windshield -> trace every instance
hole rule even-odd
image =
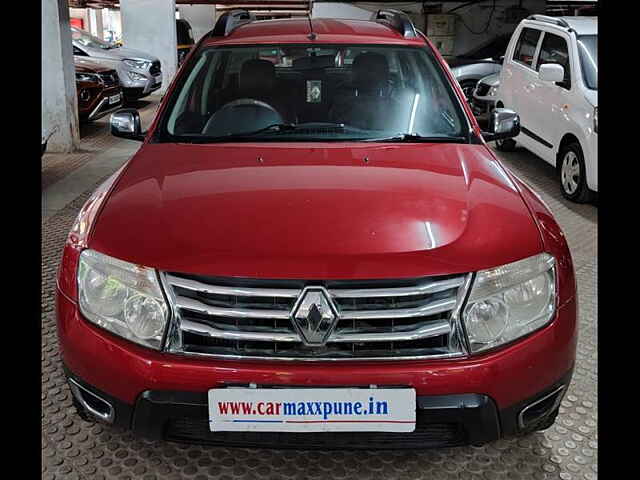
[[[598,58],[597,35],[585,35],[578,37],[578,47],[580,59],[583,78],[587,88],[594,90],[598,90]]]
[[[109,43],[82,30],[78,29],[74,27],[71,27],[72,37],[73,41],[83,46],[91,48],[109,49],[116,48],[116,45]]]
[[[363,140],[427,137],[443,141],[467,141],[468,130],[463,111],[434,56],[423,48],[349,45],[330,46],[288,45],[265,46],[208,48],[192,59],[170,100],[162,123],[161,140],[180,142],[203,142],[225,140],[283,140],[290,141]]]

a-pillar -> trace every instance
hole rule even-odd
[[[42,72],[41,84],[42,118],[42,134],[49,134],[54,131],[47,144],[47,150],[53,152],[71,152],[77,149],[80,143],[78,121],[75,75],[69,13],[68,0],[41,0],[42,16],[46,21],[41,22]]]
[[[161,92],[165,91],[172,80],[177,70],[177,48],[176,25],[176,13],[175,0],[120,0],[123,45],[129,48],[136,49],[154,56],[160,60],[163,77]]]

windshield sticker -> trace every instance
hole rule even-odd
[[[307,103],[321,103],[321,80],[307,80],[306,83],[307,88],[306,91],[306,99]]]

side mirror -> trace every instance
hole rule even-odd
[[[564,67],[558,64],[545,63],[541,65],[539,69],[539,80],[547,82],[563,82],[565,73],[564,71]]]
[[[141,123],[139,114],[137,110],[132,108],[127,108],[123,109],[119,109],[111,115],[110,120],[111,134],[117,137],[140,141],[144,140],[145,135],[141,130]]]
[[[485,141],[492,141],[512,138],[518,136],[520,132],[520,117],[515,111],[504,108],[495,108],[490,115],[488,127],[488,131],[482,134]]]

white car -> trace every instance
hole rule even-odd
[[[598,140],[597,45],[597,17],[550,17],[542,15],[532,15],[518,25],[508,46],[500,77],[496,106],[510,108],[519,113],[521,120],[521,134],[515,138],[496,143],[501,150],[512,150],[518,143],[557,168],[564,196],[574,202],[588,202],[598,190],[597,151]]]

